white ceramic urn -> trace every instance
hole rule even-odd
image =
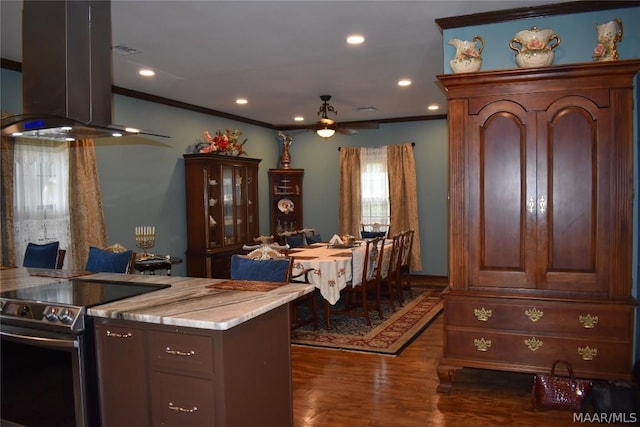
[[[552,65],[555,56],[553,51],[560,43],[560,38],[550,29],[546,29],[538,30],[535,26],[530,28],[532,29],[519,31],[510,42],[508,47],[517,52],[515,60],[518,67],[523,68],[540,67]]]

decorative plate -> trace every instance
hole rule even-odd
[[[278,203],[278,208],[281,212],[286,213],[288,213],[293,212],[294,208],[294,204],[291,200],[287,199],[281,199]]]

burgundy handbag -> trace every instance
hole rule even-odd
[[[532,390],[532,399],[534,409],[558,409],[576,412],[581,411],[585,397],[590,393],[591,387],[591,381],[584,379],[576,379],[572,369],[569,363],[563,360],[556,360],[552,366],[550,374],[535,374]],[[558,363],[564,364],[569,374],[569,377],[555,375],[555,368]]]

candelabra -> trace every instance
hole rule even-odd
[[[155,226],[139,226],[135,228],[135,236],[136,246],[140,248],[144,251],[143,256],[148,257],[147,250],[151,248],[155,245]]]

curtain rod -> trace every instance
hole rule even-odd
[[[411,146],[414,147],[415,147],[415,142],[411,142]],[[341,151],[341,147],[338,147],[338,151]]]

